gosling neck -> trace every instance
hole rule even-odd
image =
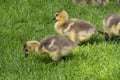
[[[68,20],[68,16],[66,16],[66,17],[56,22],[60,25],[60,26],[67,22]]]

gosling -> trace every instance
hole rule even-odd
[[[79,5],[87,4],[86,0],[73,0],[73,2],[74,4]]]
[[[87,41],[95,34],[99,32],[100,33],[104,35],[104,33],[103,32],[96,29],[94,25],[93,25],[89,22],[83,20],[75,19],[69,19],[68,16],[67,12],[64,10],[59,10],[61,11],[57,11],[53,19],[57,21],[54,26],[55,29],[57,33],[63,36],[65,36],[69,38],[69,39],[77,44],[79,44],[81,42]]]
[[[104,18],[103,23],[104,32],[108,34],[108,37],[107,35],[106,40],[110,40],[112,37],[116,36],[120,36],[120,14],[110,14],[108,15]]]
[[[106,6],[109,2],[109,0],[94,0],[94,4],[100,6]]]
[[[43,40],[39,42],[37,41],[27,41],[24,45],[25,57],[27,57],[30,53],[30,52],[34,51],[40,55],[46,53],[48,53],[50,57],[51,57],[53,61],[57,61],[63,56],[69,55],[68,54],[73,48],[77,47],[77,44],[76,44],[68,39],[64,37],[60,36],[50,36],[43,39]]]
[[[93,5],[102,6],[106,6],[109,2],[109,0],[73,0],[73,3],[77,5],[88,4],[89,5]]]

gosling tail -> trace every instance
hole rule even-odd
[[[109,39],[109,35],[105,32],[103,32],[99,30],[96,31],[103,35],[105,40],[108,41]]]

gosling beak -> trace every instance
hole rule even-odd
[[[56,20],[55,15],[52,19],[52,20]]]
[[[29,54],[27,53],[25,53],[25,57],[26,59]]]

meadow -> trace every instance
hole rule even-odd
[[[103,31],[102,25],[102,21],[105,16],[110,13],[120,13],[120,7],[117,6],[115,0],[110,0],[110,3],[106,6],[105,7],[85,5],[81,6],[75,6],[72,2],[72,0],[0,0],[0,80],[120,80],[120,41],[116,39],[106,42],[101,34],[96,35],[89,41],[80,45],[76,48],[67,56],[63,59],[60,60],[57,65],[54,65],[52,60],[51,59],[48,55],[45,55],[39,56],[33,52],[26,59],[24,56],[24,52],[23,47],[24,43],[28,40],[37,40],[39,41],[45,37],[51,35],[58,35],[55,31],[53,26],[54,26],[55,21],[51,21],[54,15],[57,10],[63,9],[67,11],[69,15],[69,18],[76,18],[85,20],[89,21],[95,25],[99,30]]]

